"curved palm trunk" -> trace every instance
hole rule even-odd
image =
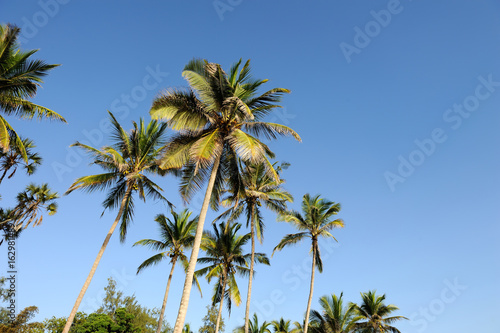
[[[200,214],[192,250],[188,267],[181,300],[178,314],[174,328],[174,333],[182,333],[183,328],[188,306],[194,273],[200,247],[203,231],[204,223],[208,209],[209,202],[215,181],[216,175],[220,162],[220,156],[218,156],[214,162],[213,166]]]
[[[127,199],[131,194],[132,189],[133,188],[129,187],[122,200],[118,214],[107,235],[95,260],[93,265],[87,278],[77,298],[77,299],[64,328],[63,333],[68,333],[78,309],[81,302],[88,288],[90,283],[99,263],[104,252],[115,229],[123,213]]]
[[[316,255],[316,245],[317,241],[313,239],[312,268],[311,276],[310,289],[309,297],[307,307],[303,333],[307,333],[308,330],[309,318],[310,311],[313,293],[314,281],[315,270],[315,266],[316,262],[315,263]]]
[[[161,332],[163,321],[164,314],[166,307],[169,291],[170,285],[172,278],[177,258],[178,257],[174,257],[172,260],[172,267],[169,276],[163,301],[162,308],[160,313],[158,325],[156,333],[160,333]]]
[[[251,213],[251,261],[250,266],[249,279],[247,297],[246,305],[245,320],[244,333],[248,333],[249,325],[249,320],[250,304],[252,287],[253,273],[254,266],[255,244],[255,231],[254,206],[252,206]]]
[[[216,323],[215,332],[213,333],[218,333],[220,322],[221,317],[222,313],[222,309],[225,292],[226,286],[226,279],[227,281],[226,273],[223,278],[223,283],[222,292],[219,309],[217,318]]]
[[[0,184],[1,184],[6,174],[10,168],[9,169],[5,169],[3,173],[2,174],[1,178],[0,179]]]

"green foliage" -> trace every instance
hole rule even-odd
[[[116,288],[116,282],[113,278],[108,278],[108,284],[105,288],[105,294],[102,305],[96,312],[98,314],[105,314],[112,317],[120,307],[122,308],[133,317],[132,322],[133,326],[142,330],[142,332],[156,332],[159,315],[159,309],[149,309],[140,305],[134,295],[130,296],[124,296],[122,291],[118,291]],[[162,333],[170,333],[172,329],[166,320],[162,326]]]
[[[134,325],[134,316],[125,309],[123,308],[118,308],[111,317],[107,314],[101,313],[94,313],[89,315],[84,322],[79,325],[75,330],[75,333],[142,333],[143,330]]]
[[[193,331],[192,331],[189,323],[186,323],[184,326],[183,331],[182,329],[182,333],[193,333]]]
[[[122,291],[117,290],[117,285],[115,279],[109,278],[108,284],[105,288],[105,295],[102,301],[102,305],[96,312],[89,315],[81,312],[77,313],[71,326],[70,333],[105,332],[120,332],[155,333],[157,326],[159,315],[159,309],[149,309],[140,305],[134,296],[124,296]],[[63,331],[67,318],[59,318],[53,317],[42,322],[46,333],[60,333]],[[168,322],[164,321],[163,326],[162,333],[172,333],[173,330]]]
[[[49,319],[45,319],[43,323],[44,333],[62,333],[67,320],[67,318],[65,317],[56,318],[55,316]],[[87,318],[87,314],[79,311],[76,315],[72,325],[69,332],[72,333],[76,333],[76,328],[85,322]]]
[[[218,311],[217,307],[214,305],[210,305],[206,307],[207,309],[207,313],[204,317],[203,319],[202,326],[199,328],[198,333],[214,333],[215,331],[216,323],[217,319]],[[225,325],[224,320],[225,319],[221,318],[219,324],[219,333],[223,333],[225,329]]]
[[[43,328],[43,324],[38,322],[28,323],[35,316],[39,309],[35,306],[31,306],[21,310],[12,322],[10,319],[6,322],[0,322],[0,332],[5,333],[31,333],[35,331],[39,332]]]

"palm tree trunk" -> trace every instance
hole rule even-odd
[[[252,204],[251,213],[251,259],[249,277],[248,289],[247,296],[246,307],[245,318],[244,333],[248,333],[249,325],[249,320],[250,304],[252,287],[253,273],[254,266],[255,244],[255,230],[254,207]]]
[[[314,281],[315,270],[315,266],[316,262],[315,263],[316,255],[316,245],[317,241],[313,239],[313,243],[312,264],[312,270],[311,275],[310,290],[308,302],[306,312],[306,314],[304,326],[304,332],[302,333],[307,333],[308,330],[309,318],[310,311],[313,293]]]
[[[220,155],[215,159],[202,206],[200,213],[196,232],[192,250],[184,284],[182,296],[176,321],[174,328],[174,333],[182,333],[183,328],[188,306],[194,273],[200,247],[203,231],[204,223],[208,209],[209,203],[220,161]]]
[[[160,313],[158,325],[156,333],[160,333],[162,331],[161,330],[163,322],[164,313],[166,308],[167,300],[169,292],[170,284],[172,279],[174,268],[176,263],[177,257],[172,258],[172,267],[169,276],[163,301],[162,308]]]
[[[220,322],[222,311],[223,302],[225,294],[226,282],[226,278],[227,280],[226,274],[224,274],[223,281],[222,293],[220,303],[218,314],[216,322],[215,332],[213,333],[218,333]]]
[[[63,333],[68,333],[81,302],[88,288],[90,283],[99,263],[104,252],[115,229],[118,223],[122,216],[125,206],[127,199],[131,194],[132,188],[129,186],[122,200],[118,214],[107,235],[95,260],[93,265],[87,278],[78,296],[74,306],[64,328]]]
[[[5,169],[0,179],[0,184],[1,184],[8,170],[9,169]]]

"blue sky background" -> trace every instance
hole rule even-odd
[[[98,172],[78,150],[68,146],[79,139],[100,147],[109,142],[99,123],[107,118],[106,110],[112,110],[126,129],[141,117],[148,120],[151,101],[162,89],[187,85],[180,74],[184,65],[195,56],[228,67],[240,58],[251,59],[254,76],[271,79],[266,88],[283,87],[293,90],[283,101],[284,109],[268,119],[293,127],[303,138],[302,144],[286,138],[270,144],[278,159],[292,164],[284,174],[287,189],[297,198],[290,208],[299,209],[303,193],[319,194],[341,204],[345,228],[334,232],[339,244],[323,244],[324,272],[316,275],[313,308],[318,309],[318,297],[343,291],[347,300],[359,302],[359,293],[373,289],[387,295],[387,301],[400,307],[399,313],[413,320],[396,324],[402,332],[494,332],[499,324],[499,251],[500,119],[500,2],[491,0],[314,1],[119,1],[1,1],[0,22],[18,24],[23,30],[23,49],[41,49],[35,57],[63,65],[50,73],[34,101],[61,113],[69,123],[8,120],[20,133],[34,139],[45,162],[35,175],[28,178],[20,173],[1,184],[2,208],[13,204],[14,195],[30,182],[46,182],[62,195],[77,177]],[[37,320],[68,315],[117,211],[110,211],[101,218],[103,194],[74,193],[59,200],[59,212],[38,227],[26,230],[18,242],[18,307],[39,306]],[[113,276],[126,295],[135,294],[141,305],[160,308],[169,268],[166,263],[135,276],[136,267],[153,253],[131,245],[139,239],[157,237],[154,215],[167,212],[163,203],[138,203],[135,217],[124,245],[114,234],[80,308],[89,313],[98,308],[108,277]],[[251,312],[258,312],[260,321],[278,319],[302,320],[309,290],[308,243],[275,254],[270,267],[257,267]],[[197,330],[210,302],[211,286],[203,284],[204,298],[193,290],[186,320]],[[266,212],[265,241],[257,250],[268,253],[292,227],[275,222],[275,215]],[[176,270],[165,316],[174,325],[184,278],[181,270]],[[175,179],[157,179],[171,201],[182,208]],[[224,311],[228,332],[243,322],[244,304],[234,308],[229,319]],[[429,142],[436,128],[442,134],[426,156],[415,142]],[[188,207],[198,214],[203,193],[197,195]],[[402,159],[416,163],[412,171],[400,166]],[[357,47],[356,52],[346,56],[340,45]],[[464,105],[464,117],[453,111],[455,104]],[[387,173],[401,177],[390,186]],[[240,291],[246,295],[246,281],[240,280]],[[387,18],[383,26],[375,21],[375,16]],[[3,246],[0,255],[7,257]]]

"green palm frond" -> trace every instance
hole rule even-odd
[[[96,191],[104,190],[112,186],[116,181],[116,173],[107,173],[88,176],[84,176],[76,179],[69,189],[65,193],[65,195],[70,193],[75,190],[82,189],[90,193]]]
[[[268,139],[276,139],[280,136],[290,136],[294,137],[297,141],[301,142],[302,141],[299,135],[295,131],[288,127],[280,124],[264,122],[249,122],[245,123],[244,127],[248,132],[258,136],[262,135]]]
[[[136,274],[139,274],[143,269],[156,265],[162,261],[166,256],[166,252],[161,252],[163,253],[159,253],[147,259],[141,264],[139,266],[137,270]],[[134,244],[135,245],[138,243]]]
[[[276,251],[281,251],[284,247],[296,244],[301,241],[305,238],[309,236],[307,232],[300,232],[302,233],[290,234],[286,235],[278,244],[274,249],[272,254],[273,256]]]

